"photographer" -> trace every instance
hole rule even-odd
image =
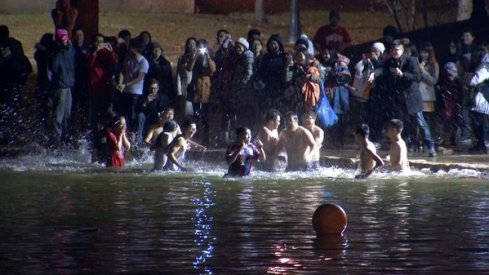
[[[371,83],[375,79],[377,85],[383,90],[386,106],[391,106],[386,111],[385,122],[393,118],[398,118],[404,121],[407,125],[405,133],[406,133],[408,142],[413,142],[416,135],[416,128],[420,127],[424,134],[425,145],[428,147],[430,157],[435,157],[436,153],[430,129],[423,115],[423,101],[419,87],[421,76],[418,60],[414,57],[410,57],[403,55],[404,51],[404,46],[400,40],[395,40],[392,45],[390,52],[390,58],[385,61],[384,66],[377,69],[370,75],[369,80]]]
[[[211,58],[207,46],[207,42],[204,38],[197,41],[197,55],[194,61],[192,73],[192,79],[187,88],[187,99],[193,103],[194,116],[198,117],[204,125],[207,125],[206,113],[207,111],[207,106],[211,92],[211,76],[216,72],[216,64]],[[207,140],[206,136],[203,140]],[[207,133],[203,132],[205,136]]]
[[[362,59],[356,64],[353,85],[354,89],[351,95],[360,105],[364,106],[365,119],[370,128],[370,132],[369,137],[372,142],[378,142],[382,139],[381,134],[382,126],[385,115],[385,110],[384,97],[378,87],[374,83],[370,83],[368,79],[371,73],[383,63],[383,56],[385,49],[384,44],[380,42],[373,43],[369,52],[363,54]]]
[[[92,40],[92,49],[88,56],[87,67],[88,65],[89,91],[89,123],[93,134],[97,133],[103,126],[110,108],[115,90],[113,78],[117,57],[110,44],[105,42],[105,37],[101,34],[96,34]],[[100,152],[103,149],[94,136],[94,144]]]

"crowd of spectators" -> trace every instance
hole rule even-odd
[[[450,44],[448,56],[437,57],[436,50],[429,41],[411,41],[399,37],[394,27],[385,27],[383,40],[373,43],[370,51],[354,62],[344,55],[345,48],[354,44],[346,28],[340,26],[340,14],[333,10],[329,16],[330,23],[319,28],[312,40],[303,34],[288,52],[279,34],[270,35],[266,42],[259,30],[251,29],[246,37],[234,37],[225,28],[216,32],[217,49],[209,48],[208,41],[202,38],[189,37],[175,67],[166,59],[161,44],[153,40],[149,31],[143,31],[135,37],[127,30],[121,30],[116,37],[97,34],[89,40],[85,38],[82,29],[71,29],[61,26],[52,33],[44,34],[37,45],[34,57],[37,64],[37,90],[49,131],[49,145],[58,146],[69,144],[72,131],[87,132],[94,148],[100,145],[108,120],[120,116],[125,117],[129,139],[133,147],[143,146],[145,137],[153,125],[157,124],[165,110],[174,109],[179,122],[190,116],[198,123],[200,143],[209,146],[223,146],[231,142],[234,129],[241,125],[255,132],[263,121],[262,114],[273,108],[283,114],[292,111],[300,115],[317,109],[321,100],[327,100],[337,119],[335,123],[321,125],[330,136],[326,141],[340,147],[353,120],[370,124],[372,141],[382,144],[384,124],[394,118],[402,119],[406,125],[404,133],[408,144],[414,151],[425,145],[429,156],[436,156],[436,145],[453,144],[473,144],[472,153],[487,153],[486,141],[488,129],[488,100],[489,59],[487,45],[483,43],[475,44],[474,33],[468,29]],[[2,119],[0,127],[4,140],[14,140],[16,136],[8,131],[8,118],[5,114],[15,112],[15,100],[33,69],[23,51],[21,42],[10,36],[7,26],[0,26],[0,78]],[[350,110],[353,103],[362,110]],[[360,117],[352,118],[352,113]]]

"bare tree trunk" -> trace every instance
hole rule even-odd
[[[299,0],[291,0],[291,17],[289,26],[288,41],[289,42],[294,44],[301,34],[300,11],[299,4]]]
[[[388,9],[391,16],[393,16],[397,26],[397,28],[399,32],[403,32],[403,29],[396,9],[389,0],[384,0],[384,3]]]
[[[461,21],[470,19],[473,8],[473,0],[458,0],[458,4],[457,21]]]
[[[423,10],[423,14],[424,28],[427,28],[429,24],[428,23],[428,18],[427,5],[426,0],[423,0],[422,2],[423,8],[422,6]]]
[[[416,0],[412,0],[411,3],[410,12],[408,16],[409,22],[410,31],[414,31],[416,28]]]
[[[255,0],[255,20],[256,20],[261,23],[267,23],[267,19],[265,10],[264,5],[264,0]]]

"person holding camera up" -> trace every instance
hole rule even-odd
[[[436,153],[430,129],[423,115],[423,99],[419,87],[419,83],[421,80],[421,75],[418,60],[414,57],[409,57],[404,55],[404,46],[401,40],[397,40],[393,42],[390,51],[390,58],[385,61],[383,66],[378,68],[370,75],[369,80],[371,82],[375,79],[376,83],[385,93],[386,106],[392,106],[386,112],[385,121],[395,118],[399,118],[407,123],[406,132],[408,143],[413,142],[418,126],[423,132],[426,147],[427,146],[430,157],[435,157]]]
[[[207,110],[209,99],[211,92],[211,76],[216,72],[216,65],[210,56],[206,39],[199,39],[197,42],[197,54],[192,67],[192,79],[187,88],[187,99],[192,102],[193,106],[194,115],[203,125],[208,126],[207,119]],[[206,143],[209,141],[207,129],[204,130],[202,140]]]
[[[99,133],[103,127],[111,106],[115,89],[113,78],[115,67],[117,61],[117,57],[110,43],[105,43],[105,37],[101,34],[97,34],[93,37],[92,44],[92,49],[87,58],[89,85],[89,122],[92,134]],[[103,149],[99,138],[93,136],[93,141],[95,146],[96,152],[101,152]]]

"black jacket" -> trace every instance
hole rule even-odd
[[[375,70],[376,81],[376,85],[380,86],[379,88],[383,89],[386,96],[393,97],[387,101],[392,102],[394,109],[399,108],[402,110],[406,110],[410,114],[414,114],[423,111],[423,101],[419,87],[419,83],[421,79],[421,75],[418,60],[413,57],[402,56],[399,60],[389,59],[384,62],[383,66]],[[399,67],[403,73],[403,75],[399,77],[392,74],[390,70],[395,67]]]

